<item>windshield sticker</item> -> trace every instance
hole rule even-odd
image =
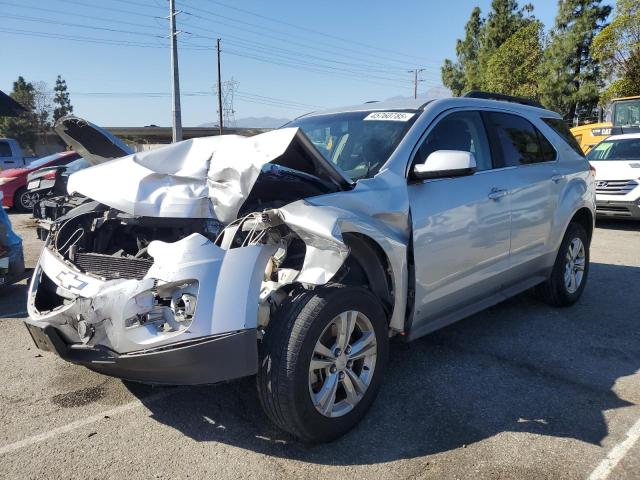
[[[394,121],[398,121],[405,122],[412,118],[416,114],[405,112],[373,112],[366,116],[363,120]]]

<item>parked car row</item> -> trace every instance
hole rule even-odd
[[[51,172],[46,169],[43,176],[32,177],[31,181],[28,176],[34,174],[42,169],[59,168],[65,167],[70,163],[81,158],[76,152],[69,151],[54,154],[35,160],[28,164],[19,168],[12,168],[4,170],[0,173],[0,190],[3,194],[3,206],[15,209],[24,212],[28,212],[32,211],[37,202],[41,198],[40,183],[43,181],[47,182],[51,180],[52,176],[44,179],[44,175]],[[55,174],[53,178],[55,182]]]

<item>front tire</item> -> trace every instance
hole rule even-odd
[[[259,398],[266,413],[275,424],[302,440],[311,443],[331,441],[343,435],[360,421],[374,400],[380,387],[388,357],[388,325],[380,301],[369,291],[360,287],[336,285],[312,290],[301,290],[292,295],[272,318],[260,346],[260,362],[257,379]]]
[[[543,283],[537,287],[538,296],[547,303],[554,306],[563,307],[572,305],[579,299],[586,285],[589,269],[590,256],[589,249],[589,239],[584,229],[580,224],[572,222],[568,227],[562,242],[550,277]]]

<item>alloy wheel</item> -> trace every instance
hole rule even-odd
[[[34,192],[29,192],[27,191],[20,196],[20,203],[22,207],[26,210],[31,210],[39,200],[39,194]]]
[[[347,414],[362,400],[374,375],[377,353],[376,335],[371,322],[362,312],[351,310],[338,315],[326,326],[316,343],[309,367],[309,392],[313,403],[318,412],[327,417],[337,417]]]
[[[585,246],[580,238],[577,237],[572,239],[568,246],[564,274],[564,282],[568,293],[572,294],[576,292],[580,286],[583,280],[586,260]]]

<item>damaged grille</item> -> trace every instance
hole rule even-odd
[[[147,273],[153,263],[152,260],[132,258],[116,257],[108,255],[92,253],[78,253],[75,257],[75,265],[84,273],[90,273],[104,278],[108,280],[119,279],[134,279],[141,280]]]

